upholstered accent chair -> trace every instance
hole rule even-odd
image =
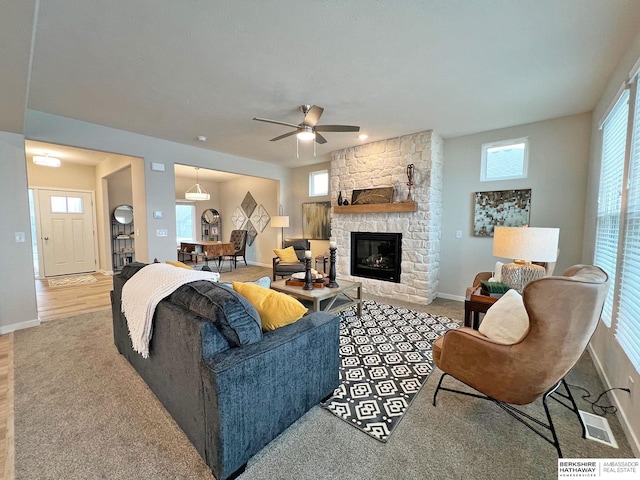
[[[246,249],[248,230],[233,230],[230,235],[230,241],[234,246],[235,251],[231,256],[234,264],[234,268],[237,267],[237,258],[242,257],[244,261],[245,265],[247,265],[245,253]]]
[[[284,248],[293,247],[299,262],[281,262],[278,256],[274,257],[272,262],[273,270],[273,279],[275,282],[277,276],[283,277],[288,276],[294,273],[304,271],[305,267],[304,258],[305,251],[310,249],[310,242],[306,239],[285,239],[284,244]]]
[[[433,345],[433,361],[443,372],[434,394],[433,403],[435,407],[438,393],[443,390],[492,401],[554,446],[560,458],[562,454],[547,404],[548,398],[552,398],[574,412],[580,421],[584,438],[585,428],[578,413],[578,409],[564,379],[583,353],[598,324],[608,288],[608,276],[599,266],[575,265],[564,272],[563,276],[545,277],[531,282],[523,289],[522,300],[529,322],[528,329],[522,338],[514,344],[498,343],[478,331],[465,327],[448,331]],[[512,405],[525,405],[533,402],[541,397],[548,424],[531,419]],[[475,393],[442,387],[443,381],[449,375],[479,392]],[[566,394],[559,390],[561,385]]]

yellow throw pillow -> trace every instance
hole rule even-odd
[[[260,316],[263,331],[269,331],[293,323],[299,319],[307,312],[307,308],[294,298],[290,296],[255,284],[239,282],[232,282],[234,290],[246,298],[256,309]]]
[[[176,267],[177,267],[193,270],[191,267],[181,262],[177,261],[169,261],[169,260],[165,263]]]
[[[274,253],[279,257],[281,262],[292,263],[299,262],[298,258],[292,245],[291,246],[283,249],[273,249]]]

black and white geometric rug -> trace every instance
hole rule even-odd
[[[363,314],[358,318],[355,306],[341,313],[340,340],[340,385],[322,406],[337,416],[381,442],[386,442],[430,374],[433,368],[431,344],[449,329],[459,328],[459,324],[449,318],[378,303],[367,299],[363,303]]]

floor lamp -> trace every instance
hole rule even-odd
[[[554,262],[557,258],[559,235],[559,228],[509,227],[496,226],[494,230],[493,249],[493,255],[497,257],[515,259],[513,263],[505,264],[502,268],[502,281],[510,287],[521,293],[523,288],[531,281],[546,276],[546,269],[539,265],[532,264],[531,261],[544,262]]]
[[[289,216],[280,215],[278,216],[273,216],[271,219],[271,226],[274,227],[281,228],[281,240],[282,248],[284,248],[284,228],[289,228]]]

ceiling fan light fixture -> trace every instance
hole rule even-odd
[[[206,192],[206,191],[199,183],[198,167],[194,167],[196,171],[197,178],[196,183],[185,192],[185,199],[190,200],[197,201],[201,201],[210,200],[210,194]]]
[[[297,133],[297,138],[302,141],[307,141],[316,139],[315,138],[315,133],[312,128],[312,127],[307,126],[303,126],[301,131]]]
[[[56,167],[61,167],[61,161],[59,158],[51,157],[47,154],[44,156],[33,156],[33,163],[41,166]]]

